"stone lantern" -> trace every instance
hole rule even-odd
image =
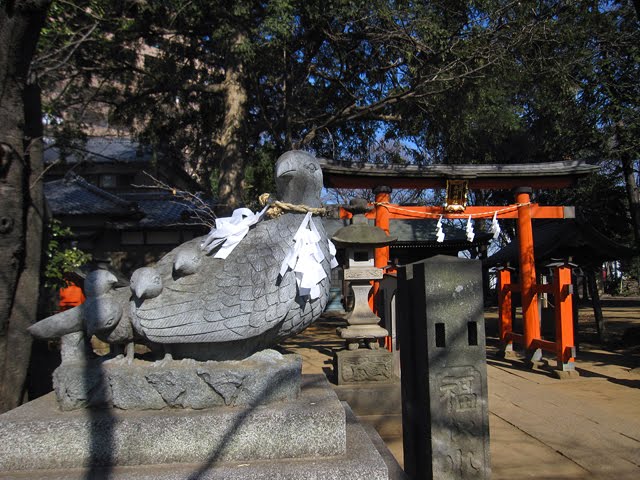
[[[346,209],[353,214],[351,224],[338,230],[331,239],[336,245],[345,249],[346,264],[344,270],[344,280],[349,282],[354,295],[354,305],[353,309],[346,318],[349,325],[345,328],[339,328],[338,333],[346,342],[347,350],[357,350],[362,343],[372,350],[377,350],[379,345],[378,339],[389,335],[388,331],[379,325],[381,319],[370,309],[368,297],[372,287],[371,281],[383,279],[383,269],[374,266],[374,251],[376,247],[386,246],[395,241],[396,237],[387,236],[381,228],[370,225],[364,214],[371,209],[364,199],[354,199]],[[340,382],[341,373],[339,373],[339,383],[352,383],[350,382]],[[340,365],[340,351],[337,356]]]

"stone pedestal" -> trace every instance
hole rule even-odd
[[[354,293],[354,307],[347,317],[348,327],[344,328],[340,328],[336,331],[340,337],[346,340],[348,350],[356,350],[361,342],[365,343],[372,348],[377,348],[377,339],[388,336],[388,331],[379,325],[380,319],[371,309],[368,302],[368,296],[372,287],[369,281],[382,278],[382,270],[377,268],[369,268],[358,267],[345,270],[345,279],[352,280],[351,287]]]
[[[283,355],[273,350],[263,350],[242,361],[222,361],[166,360],[155,362],[135,360],[130,364],[124,359],[109,360],[97,359],[76,359],[64,361],[53,375],[55,393],[62,410],[91,407],[115,407],[126,410],[157,410],[167,408],[183,408],[200,409],[223,406],[260,405],[282,400],[295,400],[300,390],[302,359],[296,355]]]
[[[399,270],[397,306],[401,349],[403,412],[403,433],[405,470],[411,478],[432,479],[490,479],[487,383],[481,265],[479,261],[439,256],[405,266]]]
[[[368,302],[368,296],[372,287],[367,278],[363,283],[359,284],[354,281],[351,284],[351,288],[354,294],[354,307],[347,317],[348,325],[376,325],[381,319],[371,311]],[[345,270],[346,273],[356,269],[351,269],[349,270]]]
[[[361,348],[356,350],[343,350],[335,353],[334,362],[334,370],[338,385],[367,383],[392,382],[396,380],[393,371],[393,355],[385,349],[376,349],[374,350]]]
[[[385,480],[389,478],[386,464],[350,410],[338,400],[323,375],[303,376],[301,393],[296,400],[257,406],[217,407],[198,411],[189,409],[170,409],[158,411],[123,411],[116,409],[81,409],[65,412],[58,410],[52,394],[0,415],[0,477],[4,479],[72,479],[101,478],[137,480],[144,479],[270,479],[292,480],[317,478],[328,479],[362,479]]]
[[[339,336],[347,341],[347,344],[350,349],[358,348],[360,340],[370,344],[375,343],[377,346],[377,339],[382,338],[388,335],[388,331],[376,324],[370,324],[368,325],[351,325],[345,328],[338,328],[337,332]],[[350,348],[353,344],[354,348]],[[374,345],[372,348],[376,348]]]

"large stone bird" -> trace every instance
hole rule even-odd
[[[83,329],[112,344],[130,344],[136,338],[151,344],[162,344],[174,358],[191,358],[199,360],[218,360],[241,359],[270,346],[303,330],[319,317],[327,303],[330,284],[330,248],[321,221],[315,217],[311,219],[321,238],[318,244],[324,258],[320,262],[325,277],[319,282],[320,296],[300,295],[294,272],[290,270],[281,275],[281,265],[294,244],[294,237],[306,215],[299,213],[285,213],[276,218],[259,222],[250,228],[247,234],[226,258],[215,258],[216,248],[208,253],[202,246],[206,237],[196,238],[177,247],[162,258],[155,266],[138,269],[132,275],[129,288],[116,288],[108,275],[90,275],[89,282],[93,293],[83,305],[45,319],[30,327],[30,332],[38,338],[52,338]],[[278,198],[284,202],[318,208],[323,181],[320,166],[316,158],[302,150],[284,153],[277,161],[275,171]],[[128,348],[130,357],[134,349]]]

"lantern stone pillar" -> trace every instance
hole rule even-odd
[[[372,311],[368,300],[373,281],[380,281],[383,277],[383,270],[376,266],[375,251],[377,247],[383,247],[394,241],[396,237],[390,237],[382,229],[369,224],[364,214],[370,210],[365,200],[355,198],[347,209],[353,214],[352,224],[337,231],[331,240],[338,246],[346,249],[346,264],[344,270],[344,280],[349,282],[354,295],[354,308],[346,317],[349,326],[337,329],[339,336],[345,340],[346,349],[335,353],[334,368],[339,384],[367,382],[390,381],[394,380],[392,354],[380,348],[378,339],[389,335],[388,331],[379,325],[381,318]]]

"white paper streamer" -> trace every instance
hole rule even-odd
[[[436,226],[437,227],[436,234],[436,239],[438,243],[442,243],[444,241],[445,235],[442,226],[442,220],[443,216],[441,214],[440,216]]]
[[[298,288],[298,292],[300,296],[309,296],[313,299],[320,297],[320,281],[327,276],[320,262],[325,258],[320,248],[320,243],[321,238],[317,229],[311,219],[312,214],[309,212],[305,216],[299,228],[294,236],[294,244],[283,261],[280,271],[282,277],[288,270],[292,270],[295,275]]]
[[[469,215],[466,226],[466,237],[469,242],[473,242],[475,235],[471,221],[472,217]]]
[[[495,212],[493,216],[491,227],[491,231],[493,234],[493,240],[497,239],[501,231],[497,218],[497,212]]]
[[[338,267],[338,262],[335,256],[335,255],[337,251],[335,246],[331,240],[327,239],[329,247],[330,259],[330,268],[332,269]]]
[[[257,213],[252,212],[250,209],[242,208],[234,210],[231,217],[222,217],[216,219],[216,227],[212,229],[205,240],[200,244],[202,249],[210,252],[217,247],[222,244],[221,248],[215,253],[214,257],[225,259],[248,233],[250,227],[261,220],[268,207],[266,205],[263,210]]]

